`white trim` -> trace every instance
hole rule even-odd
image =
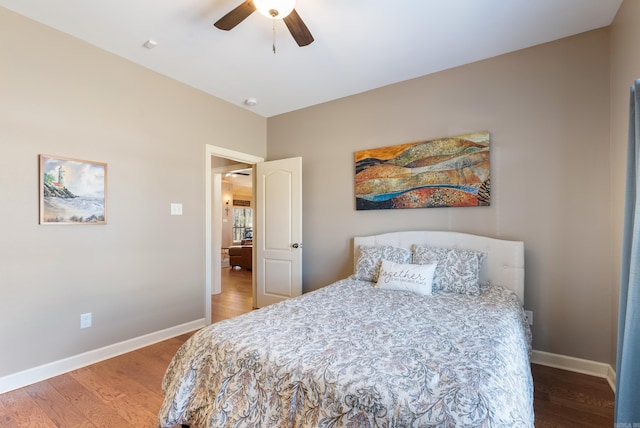
[[[212,155],[213,156],[224,158],[236,161],[242,163],[253,164],[265,161],[263,157],[256,156],[233,150],[215,146],[211,145],[207,145],[207,152],[210,154],[207,160],[208,162],[209,170],[211,167],[210,159]]]
[[[2,377],[0,379],[0,394],[8,392],[35,383],[111,358],[184,334],[201,328],[206,325],[206,320],[203,318],[180,325],[144,335],[66,358]]]
[[[532,352],[531,362],[537,364],[584,374],[600,377],[606,379],[615,394],[616,373],[610,364],[556,354],[534,350]]]
[[[212,237],[212,231],[214,226],[221,231],[221,225],[220,188],[213,188],[212,183],[212,177],[211,158],[214,156],[228,159],[247,164],[256,164],[264,161],[264,158],[228,149],[206,144],[205,149],[204,163],[205,171],[205,275],[204,299],[205,305],[205,316],[209,325],[212,316],[211,309],[211,295],[221,293],[220,251],[213,252],[212,248],[221,248],[221,237],[219,233]]]
[[[608,382],[611,388],[615,395],[616,389],[616,373],[612,366],[608,364],[608,367],[606,379]]]

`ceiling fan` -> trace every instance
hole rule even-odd
[[[216,28],[227,31],[232,29],[243,21],[257,9],[262,14],[272,19],[283,19],[286,25],[294,39],[300,47],[310,45],[314,39],[305,23],[302,20],[294,8],[295,0],[246,0],[240,5],[232,10],[213,24]]]

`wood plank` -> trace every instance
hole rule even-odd
[[[111,360],[96,364],[91,368],[96,372],[104,379],[108,380],[109,383],[124,393],[125,397],[129,397],[138,402],[144,402],[155,405],[159,408],[162,403],[162,395],[160,391],[160,381],[165,371],[156,372],[155,380],[146,375],[133,378],[129,376],[135,376],[131,367],[127,366],[127,362],[131,362],[130,355],[124,355],[115,360]]]
[[[140,393],[142,386],[134,382],[127,382],[127,380],[113,374],[99,363],[86,368],[69,373],[77,381],[95,394],[116,412],[119,416],[127,421],[127,426],[138,426],[142,427],[153,426],[157,423],[157,410],[160,406],[160,391],[154,398],[148,391]]]
[[[531,365],[534,382],[534,408],[536,420],[536,427],[598,428],[608,426],[613,426],[613,418],[615,397],[606,379],[533,364]]]
[[[20,428],[20,426],[10,415],[6,414],[0,414],[0,426],[4,428]]]
[[[139,383],[150,391],[159,391],[161,386],[161,379],[165,371],[167,366],[166,362],[155,360],[153,356],[141,351],[134,353],[129,353],[118,357],[117,366],[112,365],[104,366],[116,374],[124,375],[127,380]]]
[[[7,410],[2,402],[0,402],[0,426],[4,428],[19,428],[17,421],[15,421],[8,410]]]
[[[94,428],[96,427],[58,392],[51,385],[48,381],[38,383],[28,386],[25,389],[34,402],[45,412],[48,417],[56,426],[63,427]]]
[[[163,367],[161,371],[163,374],[167,367],[167,362],[171,360],[175,354],[182,345],[194,332],[190,332],[190,333],[173,338],[147,347],[139,349],[136,353],[143,354]]]
[[[230,268],[223,268],[221,272],[221,293],[217,295],[212,295],[211,299],[212,311],[212,322],[216,322],[243,314],[251,311],[253,302],[252,293],[252,272],[244,270],[234,270]]]
[[[23,427],[56,428],[58,427],[29,395],[24,387],[23,388],[0,395],[0,401],[4,407],[6,412],[18,426]]]
[[[69,375],[62,375],[49,380],[49,383],[68,401],[80,412],[97,427],[101,427],[108,428],[118,426],[122,427],[127,426],[127,421],[121,417],[114,409]]]

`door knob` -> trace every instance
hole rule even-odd
[[[301,244],[296,243],[292,244],[292,247],[295,249],[302,248],[302,244]]]

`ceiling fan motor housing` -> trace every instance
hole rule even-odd
[[[289,15],[294,8],[296,1],[294,0],[253,0],[254,5],[260,13],[270,18],[275,19],[282,19]]]
[[[246,0],[214,23],[215,27],[222,30],[229,31],[242,22],[257,9],[262,14],[273,20],[278,19],[282,19],[296,42],[301,47],[311,44],[314,40],[308,28],[294,8],[296,0]]]

